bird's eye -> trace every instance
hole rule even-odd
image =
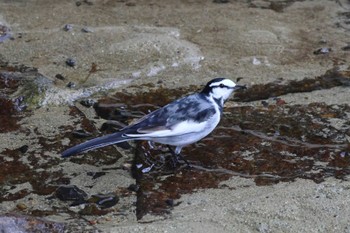
[[[220,88],[224,88],[226,86],[224,84],[220,84],[219,86]]]

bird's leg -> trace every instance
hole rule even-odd
[[[175,152],[168,144],[168,148],[172,155],[174,168],[178,162],[179,164],[178,158],[179,158],[184,161],[187,165],[188,166],[190,167],[191,166],[189,162],[181,155],[180,151],[176,150]]]

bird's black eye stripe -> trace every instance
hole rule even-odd
[[[213,86],[210,87],[214,88],[218,88],[216,87],[225,88],[229,88],[227,86],[221,83],[221,84]]]

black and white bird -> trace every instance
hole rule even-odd
[[[225,102],[233,91],[239,89],[245,89],[245,86],[237,85],[231,80],[224,78],[216,78],[207,83],[204,89],[200,92],[189,95],[174,101],[163,107],[152,112],[138,120],[137,122],[124,128],[120,131],[115,133],[93,139],[68,149],[62,152],[62,157],[68,157],[75,154],[110,145],[132,140],[144,140],[164,144],[170,146],[175,146],[175,151],[172,151],[175,156],[180,156],[181,149],[185,146],[196,142],[205,137],[213,131],[218,124],[220,120]]]

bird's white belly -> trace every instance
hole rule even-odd
[[[175,146],[185,146],[196,142],[200,140],[205,137],[213,131],[218,124],[220,120],[220,114],[215,114],[212,118],[207,121],[205,125],[201,131],[191,132],[184,134],[179,135],[162,137],[149,139],[149,140],[160,143]]]

